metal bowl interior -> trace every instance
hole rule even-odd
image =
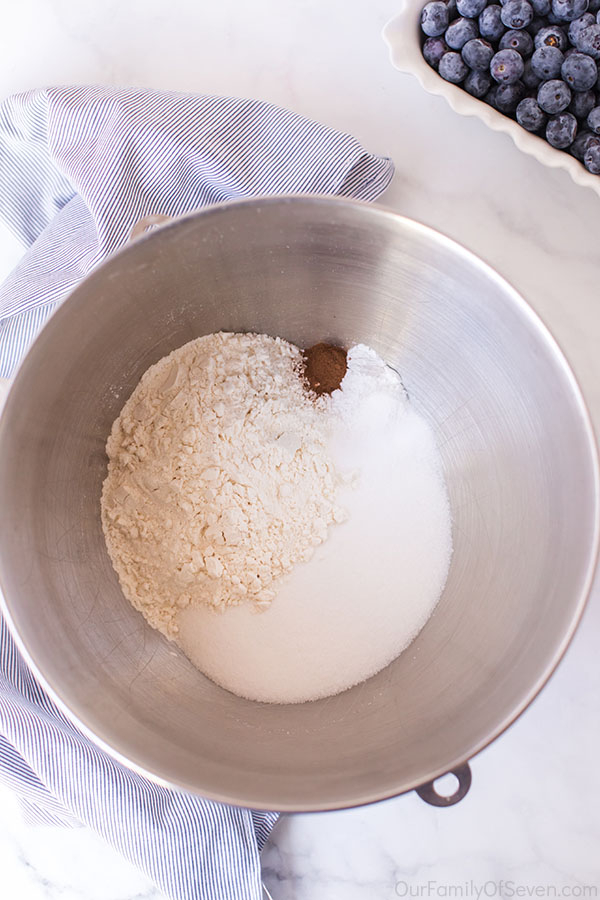
[[[0,567],[5,613],[24,653],[49,691],[93,738],[118,758],[160,782],[236,804],[285,810],[328,809],[377,800],[409,790],[466,760],[496,736],[525,708],[552,672],[576,627],[590,586],[598,542],[598,477],[595,447],[587,412],[569,367],[548,332],[515,290],[463,248],[425,227],[376,207],[325,198],[270,198],[216,207],[169,224],[116,254],[85,280],[50,320],[20,368],[0,421]],[[220,329],[265,332],[305,346],[319,340],[368,343],[401,373],[411,401],[437,429],[452,506],[454,553],[447,585],[436,611],[414,643],[378,676],[334,698],[293,706],[268,706],[239,699],[211,683],[133,610],[123,596],[105,550],[99,515],[100,488],[106,472],[105,443],[111,424],[147,367],[191,338]]]

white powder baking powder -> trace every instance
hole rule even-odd
[[[410,408],[398,376],[367,348],[360,346],[351,349],[342,389],[326,399],[329,452],[339,473],[346,476],[346,485],[339,488],[338,499],[348,512],[347,522],[335,527],[308,563],[300,563],[282,580],[273,603],[265,613],[257,616],[245,605],[218,615],[203,605],[186,608],[179,616],[179,644],[197,667],[220,685],[244,697],[267,702],[294,703],[335,694],[375,674],[399,655],[426,623],[444,588],[451,555],[451,522],[446,490],[432,428]]]
[[[152,625],[171,637],[177,634],[176,612],[186,606],[201,604],[220,608],[246,602],[254,611],[270,605],[278,579],[300,561],[309,559],[317,546],[327,538],[328,526],[345,518],[337,499],[337,478],[326,443],[326,419],[321,405],[310,401],[299,375],[302,355],[296,346],[268,336],[218,333],[192,341],[149,368],[114,424],[107,445],[109,467],[102,494],[102,521],[108,550],[125,595]]]

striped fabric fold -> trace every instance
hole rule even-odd
[[[334,194],[372,201],[388,186],[394,172],[390,159],[369,154],[355,139],[283,109],[254,100],[89,86],[74,86],[32,91],[9,98],[0,107],[0,216],[28,251],[0,289],[0,377],[10,377],[30,344],[52,312],[86,274],[126,241],[135,222],[151,213],[175,216],[216,203],[256,195],[300,193]],[[5,623],[0,618],[0,778],[20,795],[28,820],[61,825],[85,823],[143,871],[172,900],[260,900],[260,852],[277,818],[277,814],[232,808],[158,786],[119,763],[87,739],[44,693],[23,661]]]

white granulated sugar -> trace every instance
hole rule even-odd
[[[308,562],[299,562],[279,584],[274,602],[264,614],[256,615],[247,604],[218,615],[205,605],[190,606],[180,613],[178,643],[196,666],[217,683],[241,696],[266,702],[293,703],[333,695],[373,675],[393,660],[415,637],[430,616],[444,588],[451,555],[451,522],[448,501],[433,429],[410,408],[398,376],[370,349],[358,345],[348,353],[348,370],[341,389],[325,400],[323,408],[328,424],[328,449],[341,479],[336,501],[348,511],[347,521],[330,529],[329,536]]]
[[[284,341],[265,336],[218,333],[194,340],[149,368],[114,424],[107,445],[109,468],[102,495],[102,521],[108,550],[126,597],[151,625],[172,638],[178,633],[177,612],[185,608],[222,608],[244,603],[247,611],[267,608],[273,599],[278,581],[326,539],[329,526],[345,517],[337,499],[337,476],[328,450],[324,412],[310,400],[300,379],[301,351]]]

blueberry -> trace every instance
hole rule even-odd
[[[497,110],[496,101],[496,97],[499,86],[498,84],[494,83],[484,98],[485,102]]]
[[[566,50],[568,45],[567,37],[561,26],[547,26],[541,29],[534,37],[534,44],[536,49],[542,46],[547,46],[556,47],[562,51]]]
[[[451,49],[456,50],[462,50],[462,47],[470,40],[479,36],[477,25],[473,20],[461,17],[454,20],[447,29],[445,35],[446,42]]]
[[[565,149],[573,143],[577,132],[577,121],[571,113],[565,112],[550,118],[546,127],[546,140],[554,147],[558,149]]]
[[[498,51],[493,57],[490,64],[490,71],[493,78],[500,83],[513,83],[519,79],[523,73],[524,69],[524,63],[522,57],[514,50],[506,49]]]
[[[584,154],[583,161],[586,168],[593,174],[600,174],[600,142],[592,141],[594,142],[590,142]]]
[[[531,59],[531,65],[533,73],[541,80],[543,81],[559,77],[564,58],[563,54],[556,46],[542,46],[535,50]]]
[[[600,9],[596,14],[596,23],[600,24]]]
[[[520,101],[516,109],[516,114],[517,122],[528,131],[532,132],[536,132],[540,131],[547,121],[547,116],[541,109],[534,98],[528,97]]]
[[[591,90],[580,92],[575,92],[569,105],[568,109],[578,119],[585,120],[596,104],[596,94]]]
[[[590,112],[587,118],[587,124],[591,131],[597,135],[600,135],[600,106],[595,106]]]
[[[595,24],[587,27],[580,33],[577,46],[579,51],[588,55],[595,59],[600,59],[600,24]]]
[[[462,82],[468,73],[468,69],[459,53],[449,51],[444,54],[440,60],[438,70],[441,77],[450,82],[456,84]]]
[[[519,103],[525,96],[526,90],[524,84],[520,81],[515,82],[500,84],[498,86],[495,97],[496,108],[500,111],[506,114],[510,114],[514,113]]]
[[[457,7],[456,0],[446,0],[446,4],[450,20],[451,20],[457,16]]]
[[[583,162],[584,156],[591,143],[598,143],[600,146],[600,138],[588,131],[580,131],[569,149],[571,154],[580,161]]]
[[[542,79],[533,72],[531,60],[525,60],[524,71],[522,76],[522,80],[527,88],[531,90],[536,90]]]
[[[554,79],[545,82],[540,85],[537,96],[538,103],[544,111],[550,114],[556,114],[565,110],[569,104],[571,99],[571,92],[568,86],[562,80]]]
[[[547,22],[547,18],[545,18],[534,16],[534,17],[529,25],[526,30],[531,36],[535,38],[535,36],[542,28],[546,26]]]
[[[595,84],[598,79],[598,67],[594,60],[582,53],[576,52],[565,59],[561,67],[561,75],[563,80],[575,91],[587,91]]]
[[[552,0],[552,12],[558,19],[571,22],[581,16],[587,11],[589,0]]]
[[[456,0],[456,4],[458,12],[461,16],[475,18],[479,16],[487,4],[487,0]]]
[[[551,0],[529,0],[532,7],[536,16],[547,16],[551,8]]]
[[[588,11],[592,13],[597,13],[600,9],[600,0],[590,0],[588,7]]]
[[[533,38],[527,31],[521,30],[508,30],[502,37],[499,44],[499,49],[514,49],[524,58],[531,55],[533,51]]]
[[[507,28],[514,29],[520,29],[525,28],[529,25],[533,18],[533,9],[528,0],[507,0],[502,9],[501,17],[502,21]]]
[[[447,52],[448,48],[444,40],[439,37],[428,37],[423,45],[422,52],[425,59],[432,67],[437,69],[440,60],[444,53]]]
[[[488,71],[494,52],[492,45],[488,42],[480,38],[469,40],[462,49],[462,57],[466,64],[473,70],[477,70]]]
[[[462,85],[466,91],[476,98],[481,99],[487,94],[491,86],[492,82],[490,75],[486,72],[477,70],[469,72]]]
[[[595,24],[595,17],[591,13],[587,12],[570,23],[568,30],[568,36],[570,41],[573,46],[577,46],[578,36],[585,28],[592,24]]]
[[[423,7],[421,14],[421,26],[422,30],[426,35],[435,37],[443,34],[448,26],[449,22],[449,14],[446,4],[440,0],[432,0]]]
[[[479,28],[482,37],[492,41],[496,41],[500,39],[505,29],[501,19],[501,6],[497,4],[492,4],[484,9],[480,15],[478,20]]]

